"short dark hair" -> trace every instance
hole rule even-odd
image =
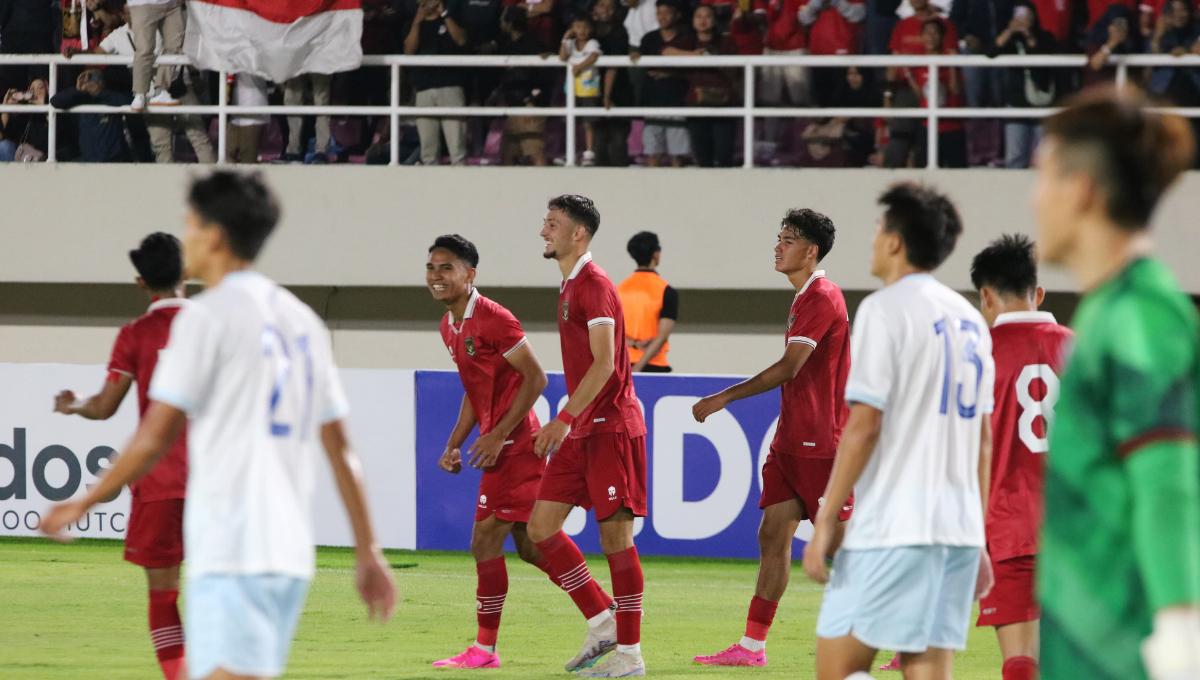
[[[571,22],[582,22],[594,27],[594,23],[590,15],[582,13],[578,13],[571,16]]]
[[[162,291],[175,288],[182,281],[182,266],[181,243],[175,236],[161,232],[155,232],[145,237],[140,243],[138,248],[129,251],[128,256],[138,274],[151,290]]]
[[[835,238],[835,227],[831,219],[823,214],[807,208],[795,208],[789,210],[782,219],[780,226],[818,246],[818,261],[822,260],[832,249]]]
[[[240,173],[229,171],[216,171],[204,177],[193,180],[188,196],[188,204],[204,221],[217,225],[227,237],[232,251],[239,259],[254,261],[280,218],[280,208],[274,195],[266,185],[259,173]]]
[[[648,267],[652,262],[654,255],[662,250],[656,233],[644,231],[635,234],[627,243],[627,251],[639,267]]]
[[[1045,135],[1057,143],[1064,169],[1070,173],[1083,172],[1092,178],[1105,194],[1107,215],[1121,228],[1132,231],[1145,229],[1161,197],[1180,174],[1191,167],[1195,151],[1195,141],[1189,123],[1179,116],[1152,112],[1145,108],[1151,104],[1144,95],[1134,90],[1103,87],[1086,91],[1068,101],[1067,108],[1047,118],[1044,123]]]
[[[600,222],[600,215],[593,201],[585,196],[574,194],[565,194],[552,198],[548,203],[548,209],[562,211],[574,222],[585,227],[590,235],[594,236],[598,229]]]
[[[932,271],[941,265],[952,252],[962,231],[962,224],[957,209],[947,197],[931,187],[911,182],[902,182],[893,185],[880,196],[878,203],[885,207],[883,226],[886,231],[900,234],[906,249],[908,263],[923,270]]]
[[[1024,297],[1036,290],[1038,284],[1037,259],[1033,241],[1025,235],[1013,234],[1004,236],[992,242],[974,257],[970,271],[972,283],[977,291],[986,286],[993,288],[1003,294]]]
[[[478,250],[474,244],[463,236],[456,234],[438,236],[428,250],[430,254],[436,249],[442,249],[450,252],[473,268],[478,267],[479,257]]]
[[[923,21],[921,27],[922,31],[931,25],[936,27],[939,32],[943,37],[946,35],[947,31],[942,19],[936,17]]]

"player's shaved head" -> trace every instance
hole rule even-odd
[[[1147,108],[1152,103],[1138,90],[1109,87],[1088,90],[1070,100],[1065,109],[1046,119],[1044,126],[1046,139],[1057,157],[1059,171],[1063,176],[1081,173],[1090,177],[1104,197],[1106,214],[1119,228],[1134,231],[1145,229],[1161,197],[1179,176],[1192,165],[1195,152],[1195,140],[1189,123],[1180,116],[1151,112]]]
[[[175,236],[161,232],[155,232],[145,237],[137,249],[129,251],[129,257],[136,270],[148,288],[154,291],[174,290],[181,282],[183,265],[181,243]]]
[[[594,236],[600,226],[600,213],[591,199],[581,195],[571,194],[565,194],[552,198],[547,205],[548,210],[558,210],[565,214],[572,222],[585,228],[590,236]]]
[[[822,213],[806,208],[797,208],[787,211],[781,222],[781,227],[790,231],[795,235],[808,241],[818,247],[817,261],[820,262],[832,249],[835,238],[835,227],[831,219]]]
[[[1037,259],[1034,243],[1029,237],[1019,234],[1005,235],[989,244],[986,248],[976,255],[971,266],[971,278],[976,291],[981,290],[986,286],[1001,294],[1024,298],[1033,296],[1038,287]]]
[[[229,171],[216,171],[207,176],[194,180],[188,193],[188,204],[201,220],[222,230],[234,255],[244,261],[254,261],[279,220],[280,214],[279,203],[258,172],[245,174]]]
[[[445,250],[453,254],[471,268],[477,268],[479,260],[478,250],[474,244],[463,236],[456,234],[438,236],[428,250],[428,254],[438,249]]]
[[[910,182],[902,182],[892,186],[881,195],[878,202],[885,210],[882,226],[886,231],[899,234],[904,245],[908,262],[913,266],[925,271],[932,271],[942,264],[952,252],[962,231],[962,224],[957,209],[946,196],[929,186]]]

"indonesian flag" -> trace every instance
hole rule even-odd
[[[203,69],[252,74],[279,83],[304,73],[334,73],[359,68],[362,58],[361,40],[363,16],[360,0],[189,0],[185,51],[194,64]]]

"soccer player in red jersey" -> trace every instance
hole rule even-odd
[[[470,465],[483,470],[470,548],[477,566],[477,611],[478,631],[475,643],[456,656],[433,663],[438,668],[500,668],[500,658],[496,651],[497,634],[508,586],[503,544],[510,533],[521,558],[546,570],[526,530],[546,461],[533,453],[533,439],[540,425],[531,409],[548,381],[517,319],[508,309],[481,295],[473,285],[480,256],[474,244],[457,234],[438,237],[430,248],[426,268],[426,283],[434,299],[446,304],[448,311],[440,323],[440,335],[457,367],[465,392],[456,424],[450,434],[439,464],[447,472],[458,473],[462,466],[461,446],[477,423],[481,434],[468,451]]]
[[[555,419],[542,428],[535,441],[535,453],[552,456],[545,472],[528,530],[550,569],[551,578],[568,593],[588,621],[589,630],[581,652],[565,665],[568,671],[577,670],[582,677],[640,677],[646,675],[640,647],[643,573],[633,538],[634,517],[644,517],[647,511],[645,425],[633,386],[625,338],[624,317],[616,288],[605,272],[593,262],[589,249],[601,218],[591,199],[577,195],[563,195],[550,200],[540,235],[545,241],[544,258],[556,260],[563,276],[557,312],[565,376],[570,397]],[[609,563],[616,606],[615,616],[609,610],[609,598],[591,575],[579,547],[561,530],[572,507],[594,508],[599,527],[600,543]],[[616,652],[596,662],[615,648]]]
[[[843,396],[850,365],[850,338],[848,316],[843,293],[816,267],[832,248],[836,230],[829,217],[808,209],[792,209],[783,217],[775,251],[775,270],[786,275],[797,292],[790,308],[784,356],[756,376],[696,402],[692,412],[699,422],[733,402],[782,386],[781,411],[776,433],[762,473],[762,492],[759,505],[764,512],[759,530],[760,564],[755,595],[750,603],[744,635],[740,642],[717,654],[694,657],[696,664],[719,666],[767,666],[765,649],[767,634],[790,578],[792,539],[801,520],[815,518],[827,484],[840,437],[848,413]],[[850,515],[849,505],[840,513],[843,523]]]
[[[1047,427],[1058,393],[1058,378],[1072,331],[1058,324],[1051,313],[1037,311],[1045,295],[1037,280],[1037,262],[1033,243],[1025,236],[1009,235],[995,241],[973,258],[971,279],[981,298],[981,312],[991,327],[995,368],[995,410],[992,416],[993,448],[991,483],[985,523],[988,552],[993,564],[995,587],[980,603],[978,626],[995,626],[1003,658],[1002,680],[1035,680],[1038,676],[1038,612],[1034,572],[1042,514],[1043,464],[1048,447]]]
[[[177,680],[184,665],[184,638],[177,602],[179,591],[180,565],[183,559],[183,519],[187,472],[186,432],[181,433],[169,451],[144,478],[131,485],[132,503],[125,541],[124,559],[145,569],[149,590],[149,628],[156,655],[165,679]],[[167,345],[172,321],[186,302],[183,298],[181,244],[175,237],[161,232],[148,235],[129,256],[137,272],[137,285],[152,298],[147,313],[120,329],[108,367],[108,376],[100,392],[81,402],[69,389],[61,392],[55,397],[55,412],[103,421],[115,414],[132,384],[136,382],[140,416],[144,416],[150,402],[147,395],[160,351]]]

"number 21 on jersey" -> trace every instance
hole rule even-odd
[[[302,336],[292,339],[286,338],[280,330],[272,325],[263,329],[262,344],[264,355],[273,367],[273,381],[269,404],[269,426],[272,437],[289,438],[295,430],[293,426],[298,421],[299,428],[298,433],[301,440],[306,438],[311,415],[313,384],[313,365],[308,336]],[[301,364],[301,373],[294,370],[293,350]],[[294,384],[297,379],[303,381],[298,385]]]

